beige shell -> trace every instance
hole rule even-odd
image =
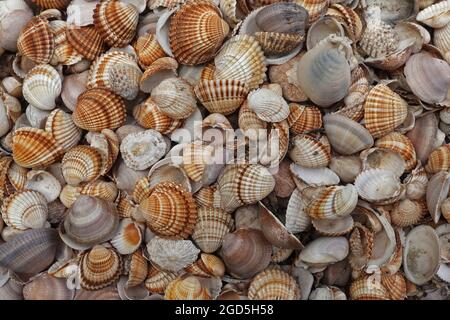
[[[300,290],[295,279],[285,272],[275,268],[269,269],[257,274],[251,281],[248,292],[248,297],[252,300],[300,300]]]
[[[315,187],[320,186],[326,186],[335,185],[339,183],[340,179],[338,175],[328,168],[324,167],[320,168],[310,168],[302,167],[292,162],[290,166],[290,171],[293,178],[297,178],[304,182],[309,186]]]
[[[448,172],[442,171],[433,175],[430,179],[426,188],[426,201],[428,210],[435,223],[438,223],[441,215],[441,205],[443,201],[447,198],[449,192],[450,184],[450,177]]]
[[[129,218],[121,219],[118,230],[117,234],[111,239],[111,243],[116,250],[122,255],[131,254],[137,250],[141,244],[143,237],[142,232],[138,224],[134,222]]]
[[[292,141],[293,146],[289,152],[290,158],[297,164],[304,167],[311,168],[317,168],[324,167],[328,165],[331,159],[331,155],[329,145],[327,145],[323,139],[317,140],[313,136],[301,134],[294,137]]]
[[[25,189],[36,191],[43,195],[48,203],[49,203],[57,199],[61,191],[61,184],[50,172],[39,170],[34,170],[27,172],[27,180],[24,186]]]
[[[311,267],[321,267],[338,262],[346,258],[349,252],[349,244],[347,239],[343,237],[320,237],[308,243],[298,256],[299,260]]]
[[[218,257],[212,254],[201,253],[200,258],[194,263],[186,268],[185,271],[191,274],[201,277],[216,277],[220,278],[224,276],[225,272],[225,266],[222,260]]]
[[[341,218],[333,219],[314,219],[311,221],[316,231],[325,236],[341,236],[347,234],[352,231],[354,225],[354,221],[350,214],[349,216],[345,216]]]
[[[381,148],[389,149],[400,154],[405,161],[405,170],[410,171],[416,166],[417,162],[416,152],[414,147],[411,141],[408,137],[397,132],[392,132],[380,138],[375,142],[375,146]]]
[[[390,212],[390,216],[392,224],[402,228],[410,226],[418,223],[425,213],[423,209],[422,205],[419,201],[415,201],[407,199],[405,199],[396,203],[393,208]]]
[[[450,2],[447,0],[439,2],[425,8],[417,14],[417,21],[421,22],[433,28],[441,28],[447,25],[450,21]]]
[[[450,53],[450,24],[447,24],[445,27],[434,30],[433,41],[433,42],[438,49],[443,53],[446,58],[447,63],[448,62],[450,61],[449,57]]]
[[[77,185],[83,182],[89,182],[95,180],[100,176],[103,165],[103,161],[102,156],[99,150],[95,148],[83,145],[79,145],[70,149],[64,156],[62,160],[62,173],[67,183],[71,185]]]
[[[166,158],[159,161],[153,165],[148,173],[148,182],[149,186],[156,186],[159,182],[170,181],[178,184],[185,188],[186,190],[191,191],[191,184],[189,179],[185,171],[181,166],[182,162],[182,157],[174,156]]]
[[[295,189],[290,197],[286,211],[286,226],[287,230],[293,233],[297,233],[305,231],[311,225],[311,220],[305,209],[306,209],[307,201],[302,197],[301,192],[297,189]]]
[[[360,197],[370,202],[395,202],[395,199],[399,197],[403,191],[403,189],[397,176],[392,171],[381,169],[372,169],[361,172],[355,180],[355,186]]]
[[[39,65],[30,70],[24,80],[22,90],[24,98],[33,106],[43,110],[50,110],[54,109],[56,105],[55,102],[56,98],[60,95],[62,88],[62,81],[58,72],[51,65]]]
[[[282,96],[280,96],[269,89],[261,88],[251,92],[248,96],[248,106],[258,117],[264,121],[269,122],[279,122],[286,119],[289,115],[289,106]]]
[[[177,278],[177,273],[172,272],[164,270],[161,270],[152,265],[150,265],[148,269],[148,273],[147,277],[145,281],[145,286],[150,292],[155,293],[164,293],[168,284],[172,281]]]
[[[351,283],[350,290],[350,299],[355,300],[389,300],[390,298],[389,294],[385,287],[381,283],[380,279],[377,279],[377,276],[371,275],[373,276],[365,276],[356,280]]]
[[[170,283],[168,285],[165,292],[165,300],[211,300],[211,295],[208,288],[204,287],[197,277],[193,276],[183,276],[177,278]]]
[[[396,176],[400,177],[404,173],[406,165],[404,160],[399,153],[393,151],[388,149],[376,148],[372,148],[364,150],[360,153],[360,157],[362,160],[363,166],[363,170],[376,169],[380,169],[387,170],[393,172]]]
[[[164,57],[158,59],[149,66],[146,69],[140,80],[140,90],[144,92],[149,93],[161,82],[166,79],[177,76],[178,62],[174,59],[170,57]]]
[[[313,106],[307,106],[301,105],[294,103],[289,103],[290,113],[287,119],[290,129],[293,133],[297,134],[306,133],[318,129],[322,127],[322,115],[320,111],[317,107]]]

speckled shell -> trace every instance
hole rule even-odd
[[[211,300],[212,298],[210,293],[208,289],[204,287],[197,277],[193,276],[185,276],[183,277],[179,277],[174,280],[170,283],[168,285],[165,292],[165,300]]]
[[[147,277],[145,281],[145,286],[150,292],[163,294],[165,291],[168,284],[172,281],[177,278],[177,273],[158,269],[152,265],[149,266]]]
[[[273,177],[267,169],[261,165],[249,164],[237,165],[231,164],[226,166],[218,179],[218,189],[220,194],[221,208],[229,212],[233,211],[237,208],[245,204],[249,204],[257,202],[267,196],[275,187],[275,181]]]
[[[322,116],[320,111],[317,107],[313,106],[307,106],[301,105],[294,103],[289,103],[290,113],[287,119],[290,129],[294,134],[298,134],[305,133],[318,129],[322,127]]]
[[[144,68],[148,67],[155,61],[160,58],[167,56],[164,51],[159,44],[154,34],[147,33],[139,37],[136,42],[134,46],[136,53],[138,57],[139,64]]]
[[[318,140],[313,137],[309,135],[300,134],[294,137],[292,141],[293,146],[289,152],[290,158],[297,164],[304,167],[311,168],[317,168],[324,167],[328,165],[331,159],[331,155],[329,145],[325,144],[322,139]]]
[[[42,110],[50,110],[54,109],[56,105],[55,101],[61,93],[62,85],[62,80],[56,69],[49,65],[39,65],[30,70],[27,74],[24,80],[22,90],[24,98],[33,106]]]
[[[197,210],[195,201],[190,193],[180,185],[170,182],[162,182],[154,187],[149,197],[143,199],[140,204],[139,208],[147,222],[148,227],[157,234],[165,237],[177,239],[186,239],[192,234],[197,220]]]
[[[126,114],[124,102],[121,97],[103,88],[95,88],[93,89],[89,89],[79,96],[76,108],[73,114],[73,120],[77,126],[85,130],[98,132],[104,129],[116,129],[125,123]]]
[[[359,40],[359,45],[369,57],[374,58],[385,58],[396,51],[399,45],[399,37],[391,26],[385,23],[380,20],[376,20],[370,19],[366,29],[365,29],[360,41]]]
[[[268,122],[279,122],[286,119],[289,115],[289,106],[282,96],[269,89],[261,88],[253,91],[249,94],[247,99],[249,108],[262,120]]]
[[[135,36],[139,18],[139,13],[134,5],[123,3],[117,0],[104,0],[99,2],[95,8],[93,18],[95,27],[107,44],[112,47],[124,47],[130,43]]]
[[[97,31],[94,26],[68,26],[66,30],[66,34],[67,40],[74,49],[85,58],[91,61],[101,54],[106,48],[103,39]]]
[[[67,150],[77,145],[81,138],[82,130],[75,125],[72,119],[72,115],[65,112],[60,109],[54,109],[47,118],[45,126],[45,131],[50,132],[60,147]]]
[[[257,274],[251,281],[248,291],[248,297],[252,300],[299,300],[301,295],[300,290],[295,279],[285,272],[281,270],[273,268],[269,268]]]
[[[222,244],[224,236],[230,232],[233,227],[233,220],[230,214],[218,208],[206,207],[200,207],[198,210],[198,216],[196,225],[192,234],[192,238],[202,251],[207,253],[211,253],[219,249]]]
[[[444,0],[427,7],[418,13],[416,17],[417,21],[421,22],[431,27],[436,28],[441,28],[447,25],[450,21],[450,1]]]
[[[189,65],[205,63],[213,58],[229,31],[229,26],[221,17],[221,13],[212,1],[205,0],[189,2],[185,4],[171,17],[169,31],[169,40],[171,49],[175,57],[180,63]]]
[[[411,141],[408,137],[397,132],[392,132],[380,138],[375,142],[375,146],[381,148],[389,149],[400,154],[405,161],[406,167],[405,165],[405,170],[408,171],[413,170],[417,163],[417,161],[415,149]]]
[[[450,168],[450,146],[449,144],[445,144],[434,150],[433,150],[428,158],[428,162],[425,166],[425,170],[429,173],[433,174],[438,172],[441,171],[448,171]]]
[[[355,300],[390,300],[390,296],[386,289],[382,284],[380,280],[376,278],[376,274],[371,276],[365,276],[356,280],[351,283],[350,290],[350,299]]]
[[[55,47],[54,36],[47,21],[38,16],[30,20],[21,32],[17,41],[18,52],[22,55],[28,58],[38,64],[44,64],[49,63],[54,53]]]
[[[224,45],[220,51],[216,56],[214,60],[215,66],[214,79],[219,80],[231,79],[238,80],[246,84],[250,91],[251,90],[257,88],[263,81],[267,69],[264,55],[260,46],[254,37],[246,35],[239,35],[233,37],[228,41]]]
[[[133,108],[133,115],[136,120],[138,124],[147,129],[152,129],[157,131],[163,134],[169,134],[183,124],[181,120],[173,119],[161,112],[156,104],[150,96],[146,101],[138,105]]]
[[[73,185],[77,185],[83,182],[89,182],[98,178],[101,174],[103,163],[102,155],[98,149],[88,146],[82,145],[78,145],[67,151],[62,160],[62,174],[68,184]]]
[[[88,290],[98,290],[112,284],[118,280],[122,271],[122,259],[120,255],[112,249],[99,245],[97,245],[89,251],[82,253],[79,263],[80,273],[80,284],[83,289]]]
[[[365,125],[374,138],[377,138],[385,135],[391,132],[400,125],[401,125],[406,118],[408,105],[401,97],[384,84],[379,84],[370,90],[364,105],[364,115]]]

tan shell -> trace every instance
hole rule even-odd
[[[433,174],[442,171],[448,171],[449,168],[450,170],[450,144],[446,144],[432,151],[425,166],[425,170],[429,173]]]
[[[307,106],[301,105],[294,103],[289,103],[290,113],[287,119],[290,129],[294,134],[298,134],[305,133],[318,129],[322,127],[322,116],[320,111],[317,107],[313,106]]]
[[[83,145],[79,145],[70,149],[64,156],[62,160],[62,173],[67,183],[75,186],[83,182],[89,182],[99,178],[103,165],[103,161],[102,156],[99,150],[95,148]]]
[[[149,266],[147,277],[145,281],[145,286],[150,292],[155,293],[164,293],[168,284],[177,278],[177,273],[172,272],[158,269],[152,265]]]
[[[258,117],[264,121],[269,122],[279,122],[286,119],[289,115],[289,107],[287,103],[284,98],[278,95],[269,89],[261,88],[251,92],[248,96],[248,106],[251,110],[255,112]]]
[[[200,258],[194,263],[186,268],[185,267],[185,271],[191,274],[201,277],[216,277],[220,278],[224,276],[225,272],[225,266],[222,260],[218,257],[212,254],[201,253]]]
[[[269,268],[259,273],[255,276],[250,284],[248,292],[248,297],[252,300],[299,300],[301,295],[299,288],[295,279],[285,272],[275,268],[271,269]]]
[[[390,212],[390,216],[392,224],[398,227],[404,228],[418,223],[422,218],[425,214],[424,209],[421,202],[417,201],[413,201],[408,199],[404,199],[396,203],[393,208]]]
[[[140,65],[145,68],[151,65],[155,61],[160,58],[167,56],[164,51],[159,44],[154,34],[146,33],[138,38],[134,46]]]
[[[435,223],[438,223],[441,213],[441,205],[443,201],[447,198],[450,186],[450,177],[448,172],[443,171],[437,173],[431,177],[426,188],[426,201],[428,210]]]
[[[341,218],[333,219],[313,219],[311,222],[314,227],[316,231],[325,236],[341,236],[347,234],[352,231],[354,224],[354,219],[350,216],[345,216]]]
[[[78,186],[65,185],[60,192],[59,197],[62,203],[69,209],[80,195],[87,195],[100,198],[106,200],[113,203],[116,199],[118,194],[118,190],[114,182],[108,182],[98,179],[88,183],[84,183]]]
[[[54,109],[47,118],[45,126],[45,131],[50,132],[53,136],[59,146],[66,150],[67,150],[76,145],[77,145],[81,138],[82,131],[74,123],[71,115],[65,112],[60,109]]]
[[[81,27],[72,25],[67,27],[66,34],[67,40],[74,49],[85,58],[92,61],[93,60],[102,53],[105,49],[104,41],[94,26],[83,26]]]
[[[48,21],[38,16],[33,18],[32,18],[22,30],[17,40],[17,47],[19,53],[38,64],[44,64],[49,63],[54,53],[55,45],[54,36],[50,28]]]
[[[417,159],[415,149],[411,141],[408,137],[397,132],[392,132],[376,140],[375,145],[376,147],[389,149],[400,154],[405,161],[405,170],[410,171],[415,167],[417,163]]]
[[[391,171],[383,169],[370,169],[360,173],[355,181],[355,186],[360,197],[368,201],[377,203],[382,202],[395,202],[402,193],[404,191],[397,176]]]
[[[311,168],[317,168],[324,167],[328,165],[331,159],[330,149],[328,144],[323,143],[326,141],[315,139],[313,136],[301,134],[294,137],[292,141],[293,146],[289,153],[290,158],[297,164],[304,167]]]
[[[347,239],[343,237],[320,237],[308,243],[298,256],[298,259],[307,265],[312,267],[316,267],[320,268],[337,262],[342,260],[346,258],[349,252],[349,244]]]
[[[363,277],[353,281],[350,287],[350,299],[355,300],[391,300],[388,292],[379,279],[375,276],[363,276]]]
[[[174,58],[168,57],[164,57],[158,59],[149,66],[146,69],[140,80],[140,90],[144,92],[149,93],[161,82],[166,79],[177,76],[178,62]]]
[[[117,234],[111,239],[111,243],[114,248],[122,255],[131,254],[137,250],[141,244],[143,237],[142,232],[138,224],[134,222],[129,218],[121,219],[118,230]]]
[[[68,289],[65,280],[56,278],[44,273],[44,274],[34,279],[29,283],[24,286],[23,290],[24,300],[72,300],[76,291]]]
[[[212,298],[210,293],[208,289],[204,287],[197,277],[193,276],[182,276],[172,281],[167,287],[165,293],[165,300],[211,300]]]
[[[447,25],[450,21],[450,4],[448,0],[445,0],[440,2],[433,4],[425,8],[417,14],[417,21],[421,22],[431,27],[436,28],[441,28]]]
[[[147,129],[152,129],[157,131],[163,134],[168,134],[170,133],[181,125],[181,120],[176,120],[171,118],[160,111],[153,99],[149,97],[146,101],[140,104],[133,108],[133,116],[141,126]]]
[[[295,189],[290,198],[288,204],[286,211],[286,229],[293,233],[297,233],[302,232],[307,230],[311,223],[311,220],[305,209],[306,209],[307,202],[298,189]]]
[[[326,13],[329,5],[329,1],[323,0],[296,0],[295,3],[297,3],[304,7],[307,11],[309,16],[309,24],[311,24],[319,18]]]

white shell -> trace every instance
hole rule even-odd
[[[252,92],[248,95],[248,105],[251,110],[255,112],[258,117],[264,121],[269,122],[279,122],[286,119],[289,115],[290,110],[289,106],[282,96],[278,95],[273,91],[269,89],[264,88],[260,88]]]
[[[299,190],[295,189],[290,197],[286,211],[286,228],[289,232],[293,233],[297,233],[305,231],[311,224],[311,220],[305,209],[306,209],[307,203]]]
[[[355,187],[360,197],[370,202],[377,202],[389,200],[400,195],[402,191],[400,180],[398,178],[392,171],[380,169],[372,169],[361,172],[355,180]]]
[[[346,258],[349,252],[349,245],[347,239],[343,237],[323,237],[316,239],[307,244],[300,254],[299,257],[300,260],[310,266],[315,267],[320,267],[335,263],[342,260]]]
[[[58,72],[50,65],[39,65],[30,70],[24,80],[22,89],[24,98],[32,105],[37,108],[44,110],[52,110],[56,107],[55,100],[60,95],[62,87],[62,81]]]
[[[50,172],[39,170],[32,170],[27,173],[27,180],[25,184],[25,188],[28,189],[40,192],[44,196],[48,203],[49,203],[57,199],[62,189],[61,184]]]
[[[335,185],[339,184],[340,180],[338,175],[327,167],[317,168],[309,168],[300,166],[294,163],[290,164],[290,170],[292,175],[300,179],[306,183],[311,186],[326,186]]]

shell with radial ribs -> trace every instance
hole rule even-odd
[[[84,145],[78,145],[67,151],[61,162],[62,165],[61,170],[64,178],[68,184],[76,186],[83,182],[90,182],[100,177],[103,166],[103,159],[100,151],[96,148]]]
[[[280,96],[276,93],[269,89],[262,88],[254,91],[249,94],[247,99],[249,108],[262,120],[268,122],[279,122],[286,119],[289,115],[290,111],[289,106],[282,96]]]
[[[134,45],[135,50],[138,57],[139,64],[144,68],[146,68],[150,65],[157,60],[166,56],[164,51],[159,44],[154,34],[147,33],[139,37]]]
[[[431,5],[425,8],[417,14],[417,21],[421,22],[431,27],[436,28],[441,28],[447,25],[450,21],[450,1],[445,0]]]
[[[81,27],[72,25],[67,27],[66,34],[67,40],[74,49],[85,58],[91,61],[95,60],[106,48],[106,47],[102,38],[94,26],[83,26]]]
[[[55,101],[61,93],[62,85],[62,81],[58,72],[51,65],[39,65],[30,70],[25,77],[23,84],[23,97],[33,106],[42,110],[52,110],[56,107]]]
[[[147,129],[152,129],[157,131],[163,134],[168,134],[176,129],[181,126],[182,122],[183,121],[179,120],[173,119],[161,112],[156,104],[150,96],[149,98],[142,103],[138,105],[133,108],[133,115],[139,125]]]
[[[385,287],[382,284],[380,279],[376,279],[382,276],[374,274],[364,276],[352,282],[349,291],[350,295],[350,299],[355,300],[390,300],[389,294]]]
[[[169,283],[165,291],[165,300],[211,300],[212,298],[210,293],[208,289],[204,287],[197,277],[193,276],[181,276]]]
[[[287,119],[290,130],[295,134],[299,134],[304,133],[318,129],[322,128],[322,115],[320,111],[317,107],[313,106],[306,106],[295,103],[289,103],[290,112]]]
[[[165,270],[161,270],[150,264],[148,271],[147,277],[145,281],[145,286],[150,292],[163,294],[165,291],[168,284],[172,281],[177,278],[177,273]]]
[[[311,168],[318,168],[327,166],[330,162],[331,158],[331,151],[327,140],[321,139],[319,140],[314,137],[310,135],[301,134],[296,136],[292,139],[292,147],[289,152],[290,158],[297,164],[304,167]]]
[[[257,274],[251,281],[248,291],[248,297],[252,300],[299,300],[301,294],[299,286],[297,284],[296,280],[287,273],[281,270],[273,268],[269,268]]]
[[[141,230],[138,224],[129,218],[121,219],[117,233],[111,241],[111,243],[118,252],[123,255],[130,254],[134,252],[138,249],[141,244],[143,237]]]
[[[417,159],[415,149],[411,141],[408,137],[397,132],[392,132],[376,140],[375,146],[381,148],[389,149],[400,154],[405,161],[405,170],[410,171],[415,168],[417,163]]]
[[[448,171],[450,168],[450,144],[445,144],[433,150],[429,156],[427,164],[425,165],[425,169],[428,173],[433,174],[442,171]]]
[[[56,141],[59,146],[66,150],[67,150],[77,145],[81,138],[82,134],[82,130],[75,125],[70,114],[65,112],[60,109],[54,109],[47,118],[45,126],[45,131],[50,132]]]
[[[37,64],[44,64],[49,63],[54,53],[55,47],[55,42],[53,33],[47,20],[38,16],[31,19],[21,32],[17,40],[17,45],[18,51],[21,55],[26,57]]]

